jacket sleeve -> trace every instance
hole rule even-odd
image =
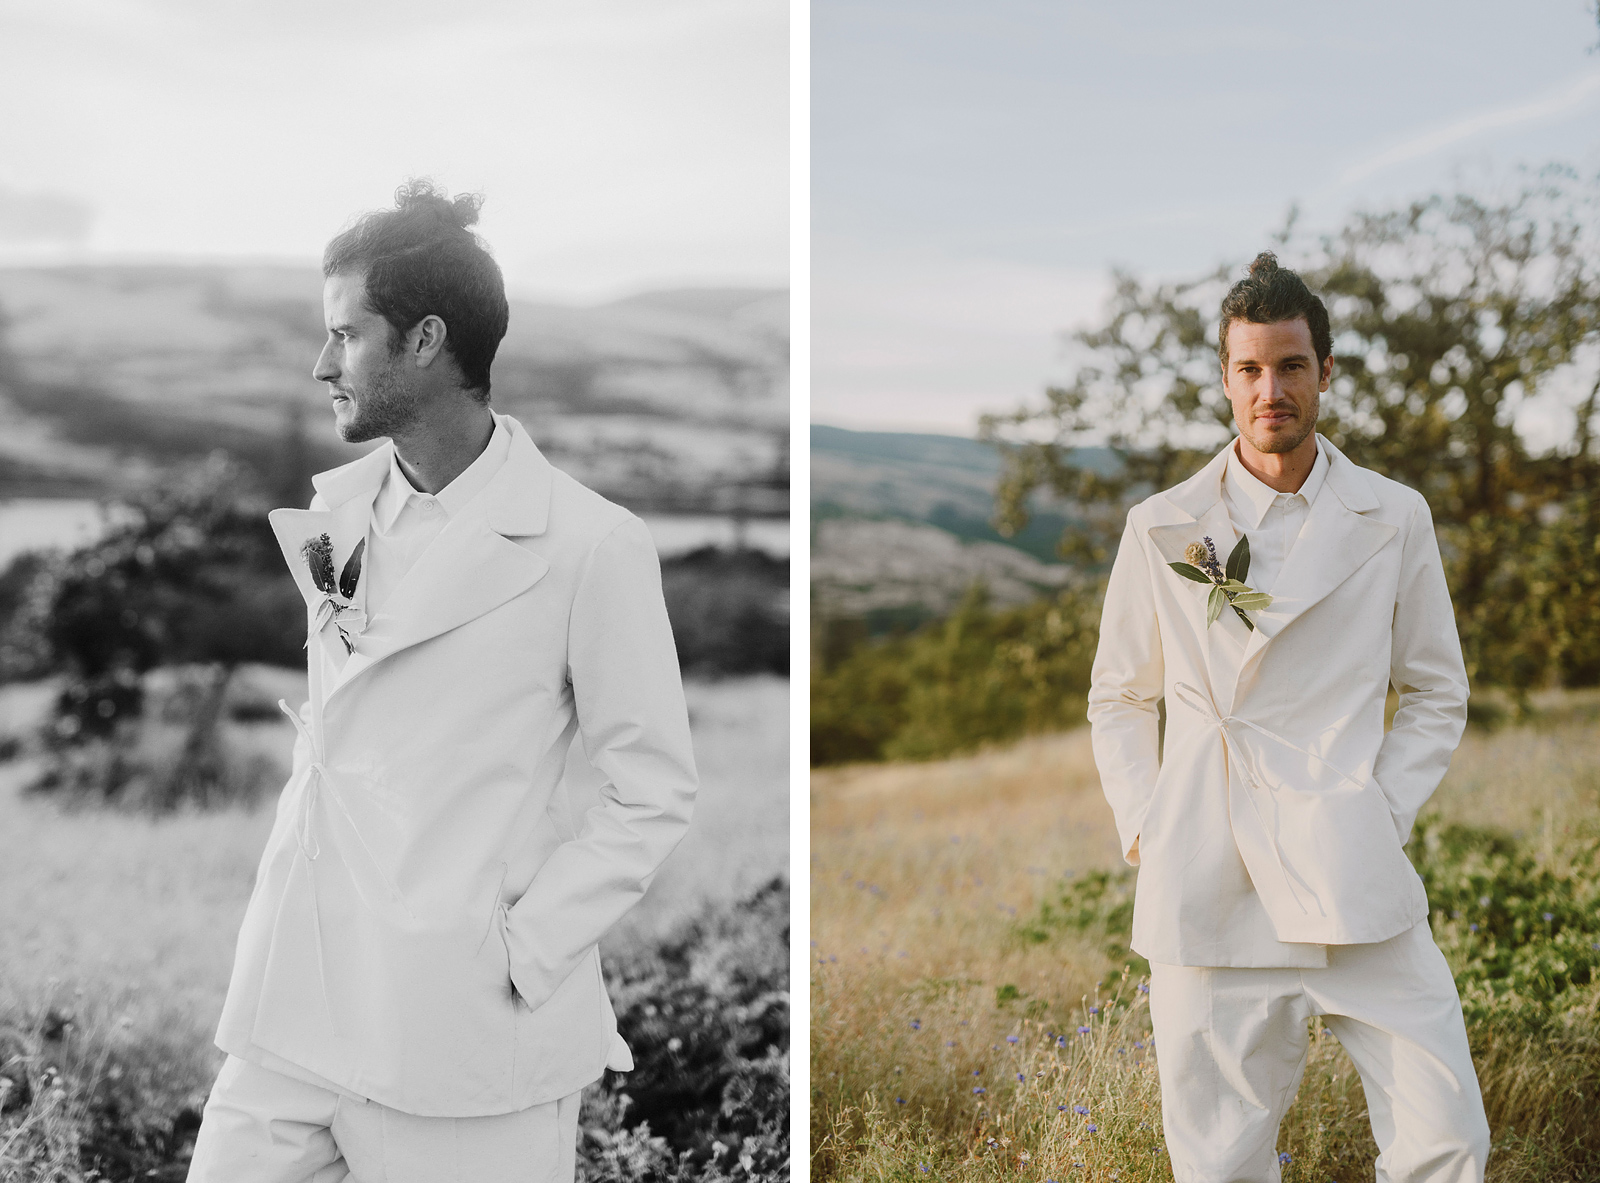
[[[1419,494],[1412,520],[1407,528],[1394,613],[1391,658],[1391,682],[1400,698],[1391,729],[1383,739],[1374,766],[1374,778],[1385,794],[1402,844],[1408,841],[1416,815],[1441,782],[1465,727],[1468,684],[1452,607],[1430,513]]]
[[[632,516],[612,530],[592,552],[577,585],[568,626],[568,664],[579,731],[589,763],[602,775],[601,804],[589,810],[577,836],[556,848],[507,916],[506,934],[513,984],[529,1007],[541,1006],[603,936],[641,897],[659,867],[683,835],[690,818],[697,781],[679,666],[662,592],[659,566],[648,529]]]
[[[1159,771],[1159,702],[1164,692],[1164,663],[1149,563],[1143,543],[1130,514],[1107,585],[1088,702],[1093,752],[1105,795],[1113,810],[1125,861],[1134,866],[1139,864],[1138,839]]]

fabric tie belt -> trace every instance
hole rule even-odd
[[[289,707],[286,701],[280,699],[278,705],[311,749],[312,757],[294,824],[297,844],[308,860],[316,861],[321,851],[312,825],[316,801],[325,793],[343,817],[395,902],[405,909],[405,901],[397,886],[384,870],[382,865],[364,838],[325,763],[310,730],[298,714]]]
[[[1268,839],[1269,847],[1292,898],[1303,914],[1310,914],[1295,887],[1295,880],[1285,864],[1274,828],[1268,824],[1257,800],[1257,790],[1275,795],[1276,789],[1258,776],[1248,750],[1232,729],[1234,725],[1248,727],[1280,746],[1316,761],[1344,781],[1362,790],[1366,787],[1316,753],[1293,743],[1277,733],[1250,720],[1231,715],[1222,716],[1209,696],[1188,683],[1179,682],[1172,687],[1177,698],[1220,732],[1230,765],[1241,769],[1248,786],[1246,795]]]

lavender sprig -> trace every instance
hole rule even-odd
[[[1256,629],[1246,611],[1269,607],[1273,601],[1270,595],[1250,588],[1244,581],[1250,566],[1250,553],[1247,535],[1242,534],[1227,562],[1226,571],[1219,562],[1212,539],[1207,535],[1201,543],[1191,543],[1184,550],[1186,562],[1168,563],[1171,568],[1185,578],[1211,586],[1207,609],[1207,628],[1219,617],[1224,608],[1231,607],[1248,629]]]

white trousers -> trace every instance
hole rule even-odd
[[[1425,921],[1388,942],[1328,947],[1326,968],[1204,968],[1152,964],[1150,1003],[1160,1078],[1165,1136],[1177,1183],[1280,1183],[1276,1146],[1280,1121],[1298,1089],[1309,1051],[1308,1019],[1318,1015],[1349,1054],[1362,1080],[1378,1155],[1377,1183],[1483,1183],[1490,1136],[1454,981]]]
[[[465,1118],[425,1117],[403,1113],[372,1101],[362,1102],[229,1056],[206,1102],[187,1183],[472,1183],[573,1183],[580,1093],[504,1115]]]

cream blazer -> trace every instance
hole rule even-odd
[[[1273,606],[1250,614],[1256,623],[1233,678],[1205,624],[1208,588],[1180,577],[1166,565],[1208,534],[1223,558],[1237,541],[1221,494],[1227,449],[1191,478],[1131,509],[1109,581],[1088,702],[1094,754],[1127,862],[1138,866],[1132,946],[1150,961],[1189,966],[1322,965],[1327,944],[1378,942],[1398,934],[1427,916],[1426,893],[1402,849],[1417,813],[1443,777],[1464,727],[1468,686],[1429,509],[1419,493],[1352,463],[1321,436],[1329,463],[1327,478],[1272,589]],[[1399,709],[1386,735],[1383,709],[1390,684],[1399,692]],[[1158,703],[1166,702],[1165,740],[1158,746]]]
[[[419,1116],[473,1116],[508,1112],[573,1093],[611,1067],[632,1067],[603,983],[597,941],[642,895],[688,825],[696,783],[686,708],[653,545],[644,523],[552,467],[516,421],[501,417],[514,436],[508,457],[487,487],[447,524],[362,632],[350,657],[330,624],[309,637],[312,698],[296,720],[301,733],[242,927],[216,1043],[245,1059],[257,1048],[359,1095]],[[332,538],[336,572],[365,533],[393,445],[386,444],[353,463],[317,476],[312,510],[276,510],[270,520],[314,622],[321,600],[299,548],[323,531]],[[575,824],[562,778],[575,737],[603,780],[602,803]]]

